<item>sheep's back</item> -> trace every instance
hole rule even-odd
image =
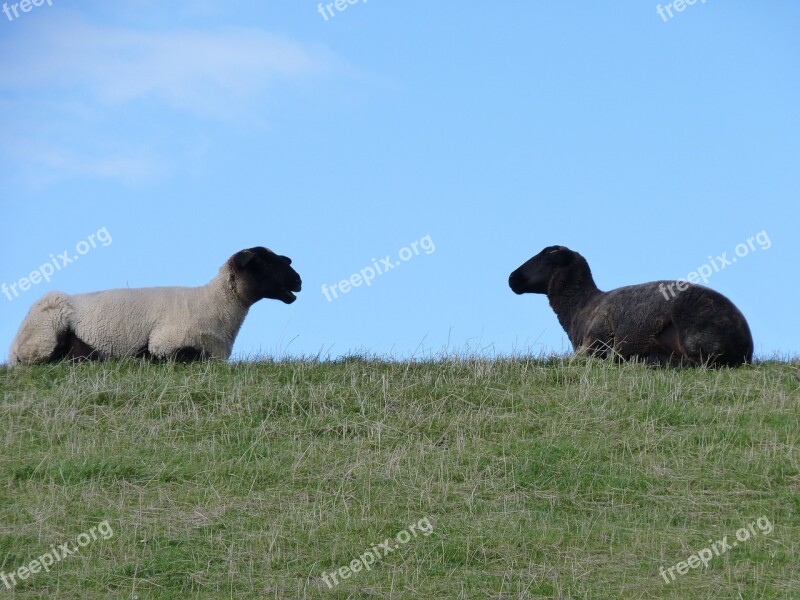
[[[613,336],[618,342],[624,340],[631,350],[646,351],[658,335],[671,323],[679,330],[682,336],[701,335],[707,340],[713,337],[724,344],[747,345],[748,341],[752,345],[749,328],[743,315],[729,299],[715,290],[699,285],[686,283],[684,291],[677,291],[676,281],[656,281],[648,283],[618,288],[602,294],[592,312],[592,327],[598,328],[598,322],[603,321],[613,327]]]
[[[166,324],[176,328],[188,328],[202,310],[200,289],[183,287],[162,287],[158,288],[116,289],[70,296],[75,312],[73,327],[75,334],[104,357],[130,356],[147,347],[152,332],[157,328]]]

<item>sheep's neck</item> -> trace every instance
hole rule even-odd
[[[220,274],[206,286],[208,292],[215,300],[209,304],[213,309],[214,316],[220,328],[219,331],[231,332],[231,341],[235,338],[249,311],[250,305],[241,299],[233,288],[226,274]]]
[[[581,322],[579,317],[585,307],[591,303],[592,299],[602,293],[596,286],[587,263],[584,267],[563,275],[556,274],[552,279],[548,288],[547,294],[549,302],[562,326],[567,333],[573,346],[577,348],[580,344],[581,338],[580,326]]]

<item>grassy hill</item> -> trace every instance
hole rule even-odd
[[[800,363],[768,362],[736,370],[658,370],[586,359],[455,360],[397,363],[354,358],[336,362],[306,361],[151,365],[136,361],[0,371],[0,573],[16,573],[15,585],[0,584],[0,598],[288,598],[389,599],[450,598],[800,598]],[[31,562],[66,542],[76,551],[35,574]],[[674,568],[708,547],[707,566]]]

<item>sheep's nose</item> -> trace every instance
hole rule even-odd
[[[523,283],[521,280],[521,274],[516,271],[510,275],[508,280],[508,284],[512,291],[518,294],[522,293],[522,287]]]

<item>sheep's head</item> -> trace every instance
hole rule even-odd
[[[533,257],[510,274],[509,281],[509,286],[516,294],[533,293],[546,294],[553,277],[568,268],[580,255],[564,246],[549,246]]]
[[[231,279],[234,289],[239,296],[250,304],[254,303],[264,298],[276,299],[288,304],[296,300],[295,292],[300,292],[302,282],[300,276],[291,266],[291,259],[286,256],[279,255],[264,247],[253,247],[236,253],[228,262],[231,272]]]

